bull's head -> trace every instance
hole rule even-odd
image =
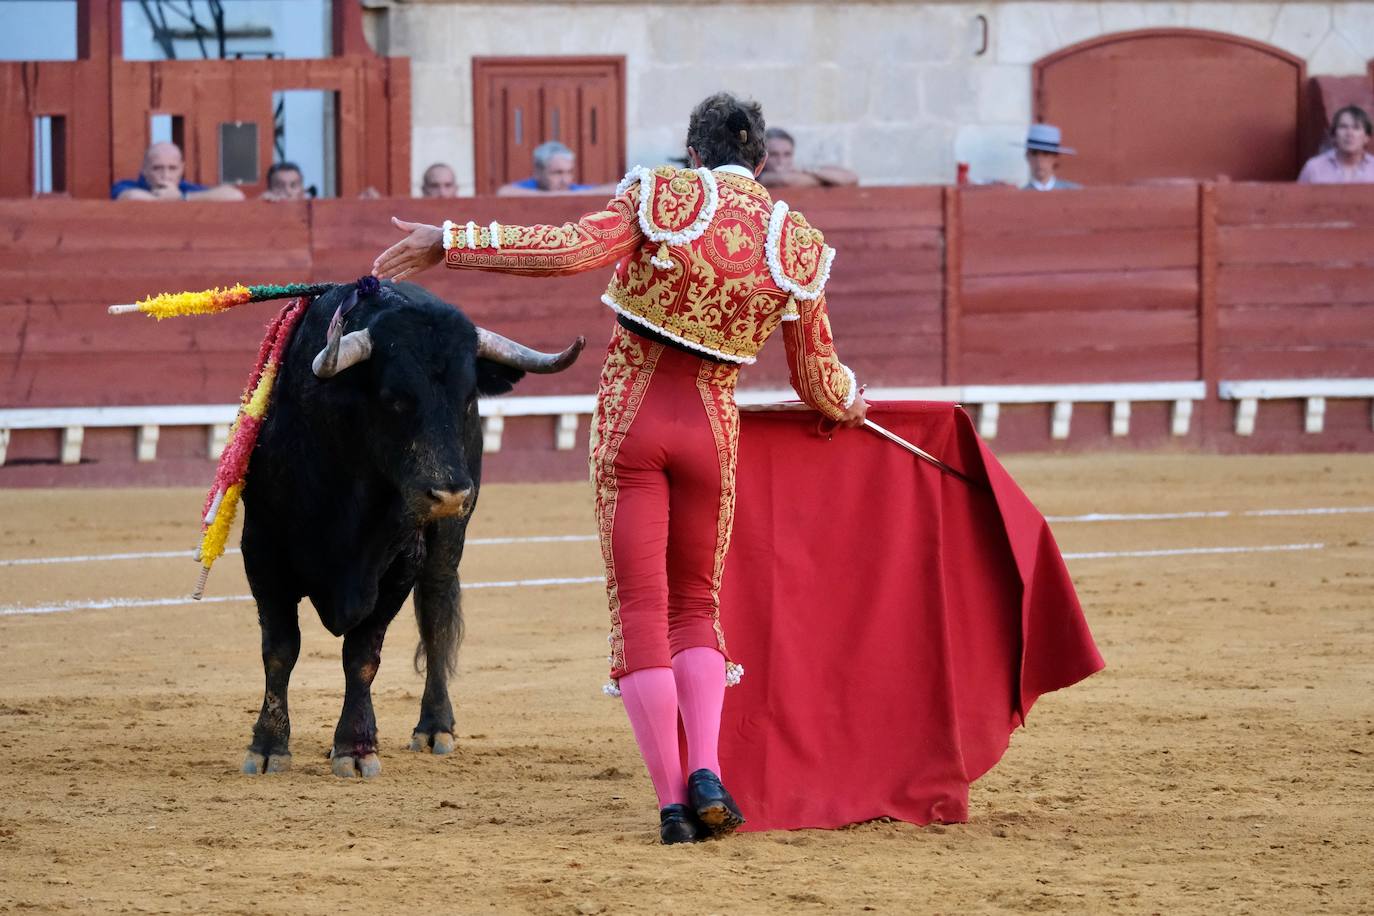
[[[366,442],[373,466],[405,496],[412,512],[429,518],[470,514],[474,504],[482,441],[475,398],[508,392],[526,372],[551,373],[564,370],[576,360],[585,342],[581,337],[560,353],[542,353],[472,324],[462,313],[418,287],[403,283],[363,295],[362,307],[344,319],[353,291],[330,323],[325,346],[314,358],[311,367],[316,378],[345,385],[362,397],[362,428],[351,430]],[[345,324],[365,326],[345,333]]]

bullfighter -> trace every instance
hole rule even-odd
[[[608,694],[621,696],[660,803],[660,838],[667,845],[733,832],[744,817],[721,782],[717,749],[724,689],[744,672],[727,650],[719,616],[719,590],[733,522],[738,415],[734,395],[737,377],[775,330],[782,328],[791,384],[806,404],[845,427],[862,425],[867,408],[853,374],[835,355],[824,291],[835,252],[800,213],[773,199],[756,178],[766,161],[764,120],[760,106],[721,92],[704,100],[691,113],[686,139],[691,168],[636,168],[626,175],[605,209],[557,227],[445,222],[442,227],[393,220],[408,236],[379,255],[372,271],[379,277],[399,278],[434,265],[536,276],[559,276],[616,264],[603,300],[618,316],[601,375],[591,434],[590,459],[611,619]],[[680,713],[687,740],[687,779],[683,774],[676,730]]]

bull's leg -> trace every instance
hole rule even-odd
[[[292,762],[289,749],[290,727],[287,699],[289,679],[300,652],[300,634],[296,604],[292,602],[272,602],[259,600],[259,616],[262,639],[262,657],[266,681],[264,697],[259,717],[253,728],[253,737],[241,770],[246,774],[276,773],[287,770]]]
[[[358,775],[369,778],[379,775],[381,766],[376,750],[377,731],[371,696],[371,686],[379,668],[381,649],[387,626],[394,615],[381,617],[375,613],[343,638],[343,665],[345,677],[345,693],[342,712],[335,731],[331,768],[336,776],[347,777]]]
[[[394,568],[384,577],[374,612],[345,635],[343,645],[343,666],[345,678],[345,694],[341,715],[335,731],[332,757],[332,770],[336,776],[373,778],[381,773],[381,763],[376,751],[377,732],[370,688],[379,668],[382,645],[387,628],[396,615],[409,592],[413,566],[402,572],[402,565]]]
[[[454,670],[458,645],[461,641],[463,628],[457,567],[462,553],[466,519],[451,519],[432,523],[426,530],[426,550],[425,563],[414,593],[417,622],[421,640],[416,652],[417,667],[423,657],[425,686],[420,706],[420,717],[412,735],[411,750],[445,755],[454,749],[455,718],[449,694],[448,681]]]
[[[425,686],[420,706],[420,718],[412,734],[411,751],[431,751],[436,754],[447,754],[454,749],[455,718],[448,690],[448,679],[451,674],[457,645],[461,637],[461,618],[459,608],[459,585],[456,577],[450,576],[446,583],[434,582],[417,586],[415,597],[417,619],[421,640],[417,653],[423,651]]]

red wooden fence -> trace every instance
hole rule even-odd
[[[1217,382],[1259,378],[1374,378],[1374,186],[1184,185],[1042,194],[1004,190],[865,187],[789,194],[838,251],[828,293],[840,353],[872,387],[1204,380],[1209,398],[1186,443],[1197,447],[1374,448],[1367,403],[1330,408],[1330,434],[1239,441],[1232,431],[1232,406],[1216,400]],[[227,315],[155,323],[141,316],[107,317],[104,306],[160,292],[228,284],[352,279],[368,271],[374,255],[400,236],[387,222],[391,215],[436,223],[446,218],[513,223],[572,219],[595,202],[583,197],[169,205],[52,200],[0,202],[0,408],[234,402],[274,305],[249,306]],[[518,394],[589,394],[595,389],[600,347],[611,329],[611,314],[598,302],[607,271],[552,281],[435,269],[420,280],[483,324],[538,347],[557,348],[579,333],[589,337],[589,356],[563,375],[526,379]],[[785,387],[780,347],[774,344],[745,376],[745,387]],[[1006,427],[997,447],[1050,447],[1047,421]],[[54,433],[15,431],[9,455],[39,459],[53,449]],[[1070,445],[1105,441],[1105,420],[1095,439],[1077,419]],[[548,418],[530,438],[548,446],[553,420]]]

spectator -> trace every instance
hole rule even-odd
[[[141,173],[137,179],[119,181],[112,187],[111,198],[115,200],[244,200],[244,195],[237,187],[226,185],[210,188],[184,180],[184,162],[181,150],[171,142],[156,142],[146,150]]]
[[[1332,148],[1309,159],[1302,169],[1297,181],[1301,183],[1327,184],[1348,183],[1374,183],[1374,156],[1365,150],[1373,130],[1369,115],[1358,106],[1350,105],[1338,110],[1333,118],[1330,130]]]
[[[567,146],[557,141],[549,141],[537,146],[533,152],[533,174],[530,178],[504,185],[497,190],[497,195],[506,196],[536,195],[543,193],[614,193],[615,183],[596,185],[577,184],[573,181],[575,170],[575,153]]]
[[[292,162],[284,161],[273,164],[269,169],[267,175],[267,190],[262,196],[263,200],[275,201],[302,200],[314,194],[308,194],[300,167]]]
[[[758,177],[759,182],[769,188],[786,187],[818,187],[851,186],[859,184],[857,174],[838,165],[821,166],[813,169],[800,169],[794,164],[795,140],[789,133],[781,128],[774,127],[766,130],[765,135],[767,155],[764,169]]]
[[[1030,169],[1030,179],[1023,190],[1048,191],[1080,189],[1080,184],[1057,177],[1060,155],[1076,155],[1076,150],[1061,145],[1061,131],[1057,126],[1046,124],[1032,124],[1029,128],[1025,145],[1027,159]]]
[[[421,187],[421,196],[427,198],[453,198],[457,196],[456,176],[451,167],[443,163],[434,163],[425,170]]]

